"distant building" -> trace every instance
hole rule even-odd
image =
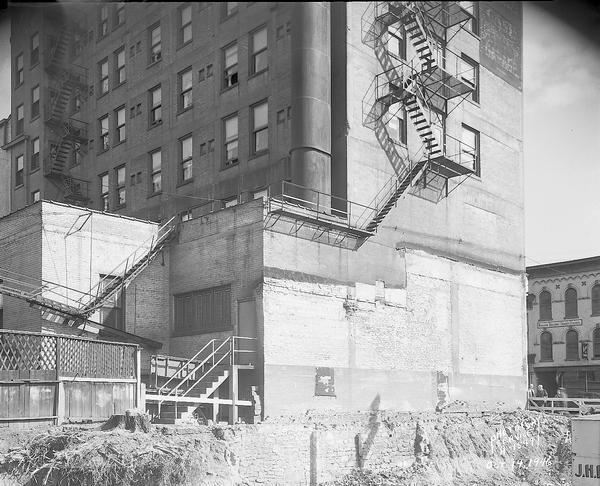
[[[592,397],[600,398],[600,256],[576,260],[557,262],[527,267],[528,283],[527,311],[528,319],[528,347],[530,382],[543,385],[553,397],[558,387],[565,387],[569,396]]]
[[[160,290],[136,290],[135,279],[124,294],[122,329],[162,343],[161,353],[190,358],[214,339],[220,342],[235,336],[257,339],[259,356],[241,372],[246,400],[250,385],[258,387],[265,415],[302,413],[308,409],[355,410],[377,407],[410,410],[434,409],[452,401],[502,401],[512,407],[523,406],[526,386],[525,277],[523,238],[522,79],[522,11],[520,2],[273,2],[105,3],[12,6],[12,74],[11,211],[24,210],[39,197],[161,223],[174,216],[180,222],[177,233],[153,263],[159,267]],[[160,318],[144,319],[144,298],[162,303]],[[81,265],[88,263],[84,245],[80,246]],[[7,315],[5,325],[21,325]]]
[[[6,144],[10,141],[10,134],[11,124],[10,117],[0,120],[0,218],[11,211],[11,163],[9,151],[4,148]]]

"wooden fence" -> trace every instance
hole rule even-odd
[[[600,413],[600,399],[576,398],[528,398],[528,404],[527,408],[530,410],[547,412],[548,413],[565,413],[581,415],[596,413]]]
[[[71,336],[46,334],[7,330],[0,330],[0,411],[0,423],[53,422],[99,420],[107,418],[114,413],[121,413],[125,410],[140,405],[141,395],[140,372],[140,350],[137,345],[93,340]]]

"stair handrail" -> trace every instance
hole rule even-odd
[[[209,370],[207,371],[189,387],[183,392],[181,396],[183,397],[187,396],[190,391],[197,385],[228,357],[231,360],[230,356],[232,352],[232,348],[231,343],[233,339],[233,336],[230,336],[223,341],[219,347],[214,350],[213,355],[213,364]],[[224,346],[229,343],[229,350],[219,358],[219,360],[215,362],[214,359],[214,355]]]
[[[138,246],[133,252],[102,278],[89,290],[88,295],[94,295],[96,296],[86,303],[84,303],[81,298],[78,302],[82,307],[82,311],[86,313],[91,313],[112,297],[117,291],[119,285],[114,285],[127,277],[121,269],[124,267],[131,269],[145,258],[151,256],[156,249],[161,245],[176,227],[177,220],[177,216],[173,216],[163,225],[158,228],[157,234],[148,239]],[[130,266],[130,261],[134,261]],[[137,255],[141,252],[142,256]]]
[[[171,378],[166,382],[157,390],[157,394],[161,395],[164,389],[173,381],[179,372],[181,370],[188,367],[192,362],[199,363],[194,367],[193,371],[197,371],[197,368],[202,367],[211,357],[214,353],[214,344],[217,339],[211,339],[196,354],[187,360]],[[213,350],[208,357],[201,361],[196,360],[209,346],[213,346]],[[193,373],[189,372],[182,378],[181,377],[181,382],[185,381]]]

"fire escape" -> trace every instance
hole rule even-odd
[[[447,48],[453,37],[473,19],[472,14],[455,2],[372,2],[363,17],[363,43],[373,48],[383,72],[376,75],[363,101],[363,124],[374,131],[396,174],[378,194],[376,206],[382,208],[369,223],[367,229],[374,232],[400,197],[412,188],[413,194],[429,190],[429,198],[436,202],[449,194],[449,181],[453,180],[452,190],[477,171],[477,150],[450,134],[448,116],[474,91],[474,67]],[[411,121],[421,146],[418,151],[411,147],[400,147],[390,139],[390,120],[399,113],[405,113],[405,122]],[[404,55],[390,52],[388,43],[393,33],[404,42]],[[405,52],[411,52],[415,54],[409,58]]]
[[[86,123],[71,116],[73,106],[86,97],[88,88],[86,69],[71,62],[69,50],[73,48],[76,34],[79,34],[79,38],[84,38],[84,33],[79,32],[75,26],[64,24],[56,37],[51,37],[50,47],[45,56],[44,67],[50,81],[48,101],[46,105],[44,121],[52,134],[49,153],[44,162],[44,175],[61,188],[65,201],[79,205],[85,205],[89,202],[88,191],[88,181],[76,178],[71,173],[70,166],[79,162],[79,159],[87,149],[88,137],[88,127]]]

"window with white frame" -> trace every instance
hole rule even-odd
[[[99,176],[100,197],[101,205],[101,211],[109,211],[109,177],[108,172]]]
[[[193,161],[192,154],[193,156],[192,145],[192,134],[181,139],[180,140],[180,153],[181,157],[180,170],[180,181],[184,182],[192,179],[193,173]]]
[[[115,121],[115,143],[120,143],[126,140],[126,110],[124,106],[121,107],[114,111]]]
[[[464,124],[462,126],[462,133],[460,147],[460,164],[472,170],[476,175],[480,176],[480,166],[479,141],[480,135],[478,131]]]
[[[36,190],[31,193],[31,199],[32,203],[34,203],[40,201],[40,191],[38,190]]]
[[[108,34],[108,5],[100,5],[100,11],[99,18],[100,16],[99,25],[99,37],[102,38]]]
[[[23,55],[22,53],[17,56],[16,57],[15,61],[16,73],[15,79],[16,83],[16,87],[19,87],[24,81],[24,70],[23,59]]]
[[[16,187],[20,186],[24,184],[24,156],[19,154],[16,158],[15,184]]]
[[[31,66],[33,66],[39,62],[39,32],[38,34],[37,32],[32,35],[31,40],[31,51],[30,62]]]
[[[125,54],[125,48],[123,45],[121,48],[114,52],[115,76],[115,87],[126,81],[126,77]]]
[[[224,166],[227,167],[237,164],[238,160],[238,117],[237,114],[227,118],[223,121],[224,139]]]
[[[162,57],[161,34],[161,28],[160,24],[150,28],[150,63],[158,62]]]
[[[106,58],[98,63],[99,83],[99,95],[101,96],[109,91],[109,74],[108,59]]]
[[[186,69],[178,74],[179,93],[179,107],[178,107],[180,111],[188,109],[192,106],[192,66]]]
[[[150,100],[150,124],[152,125],[160,123],[162,120],[162,111],[161,90],[161,86],[159,85],[150,90],[149,94]]]
[[[125,23],[125,4],[121,3],[116,6],[114,24],[115,24],[114,28],[115,28]]]
[[[186,44],[192,40],[192,6],[189,4],[182,6],[179,10],[179,20],[180,24],[179,31],[179,45],[183,45]]]
[[[471,99],[475,102],[479,102],[479,64],[475,61],[469,57],[462,53],[461,58],[461,71],[460,75],[462,80],[473,90],[471,94]]]
[[[398,59],[406,59],[406,49],[405,38],[403,32],[400,28],[393,25],[389,25],[387,29],[388,38],[387,41],[387,50],[389,54]]]
[[[116,203],[117,207],[123,207],[126,203],[126,166],[121,166],[115,169],[116,187],[116,194],[117,198]]]
[[[223,61],[224,69],[223,88],[225,89],[237,85],[238,81],[238,48],[237,43],[235,43],[223,49]]]
[[[100,151],[105,151],[110,148],[109,137],[109,118],[107,114],[99,119],[99,136],[100,142],[99,147]]]
[[[154,194],[161,192],[162,188],[162,155],[161,148],[150,153],[151,185],[151,193]]]
[[[266,101],[256,105],[251,108],[252,118],[252,153],[256,153],[268,150],[269,135],[268,126],[268,102]]]
[[[40,140],[38,136],[32,140],[31,151],[32,151],[31,162],[31,171],[39,169],[40,165]]]
[[[16,135],[20,135],[23,134],[24,128],[24,104],[19,104],[21,105],[17,106],[16,113],[17,113],[16,120]]]
[[[264,27],[251,34],[251,65],[250,74],[258,73],[267,69],[268,68],[267,31],[267,27]]]
[[[36,86],[32,88],[31,95],[32,100],[31,101],[31,118],[34,118],[40,115],[40,89],[39,85],[36,85]]]

